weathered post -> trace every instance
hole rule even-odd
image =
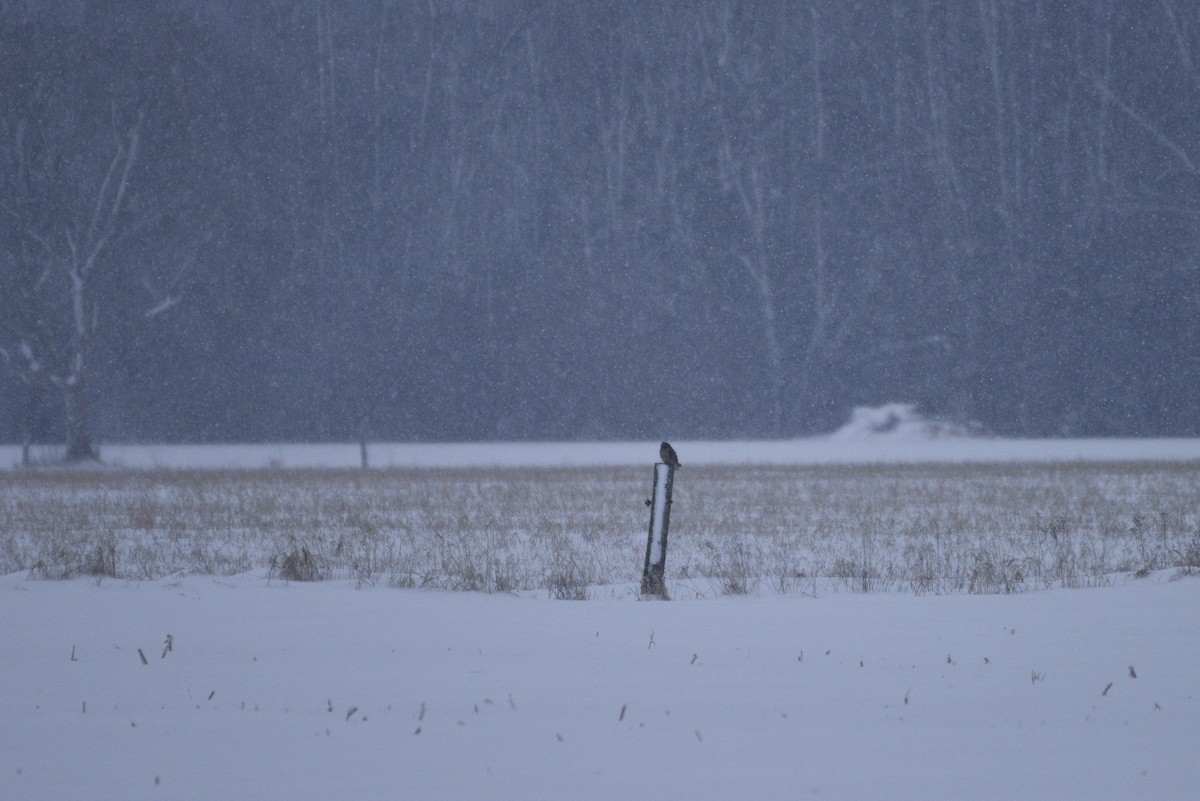
[[[648,502],[651,507],[651,514],[648,539],[641,589],[642,596],[655,596],[664,600],[669,599],[665,583],[665,568],[674,468],[668,464],[660,462],[655,464],[653,499]]]
[[[365,470],[369,469],[368,448],[368,428],[366,415],[360,418],[359,434],[359,444],[361,469]]]

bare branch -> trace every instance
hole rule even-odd
[[[155,317],[166,312],[182,301],[186,294],[186,289],[176,291],[195,267],[198,261],[198,251],[211,237],[206,235],[202,240],[194,243],[176,266],[174,271],[166,285],[160,289],[152,286],[148,275],[143,277],[141,285],[152,298],[157,298],[151,307],[144,312],[143,316],[148,319]]]
[[[35,375],[41,371],[42,367],[28,342],[22,339],[18,347],[18,353],[25,359],[28,371],[31,376]]]
[[[1194,83],[1200,82],[1200,76],[1196,72],[1188,43],[1183,29],[1172,5],[1168,0],[1160,0],[1161,5],[1168,19],[1176,44],[1182,64],[1190,80]]]
[[[85,241],[91,241],[95,238],[96,230],[101,224],[101,218],[104,210],[105,200],[111,183],[120,166],[124,151],[124,144],[118,139],[116,143],[116,151],[111,159],[103,180],[97,192],[91,219],[85,233]]]
[[[45,254],[46,262],[53,261],[58,259],[50,242],[35,229],[23,220],[21,220],[21,227],[25,235],[39,245]]]
[[[1200,170],[1183,149],[1170,138],[1145,115],[1135,107],[1113,92],[1106,86],[1098,81],[1094,86],[1112,102],[1127,116],[1140,126],[1176,157],[1188,173],[1195,175],[1200,174]]]
[[[751,257],[744,255],[739,255],[738,260],[751,278],[755,283],[757,287],[763,279],[762,273],[757,267]]]
[[[86,252],[80,270],[85,275],[92,270],[97,260],[107,245],[116,227],[116,222],[121,210],[128,186],[129,176],[138,154],[142,117],[140,113],[138,119],[130,131],[127,146],[117,137],[117,148],[96,199],[96,205],[86,238]],[[119,168],[120,174],[116,181],[111,203],[105,203],[110,183]]]
[[[168,311],[180,302],[184,297],[178,296],[167,295],[160,301],[149,309],[144,312],[143,316],[148,319],[158,316]]]
[[[78,262],[77,257],[77,246],[73,232],[67,228],[64,233],[67,244],[68,250],[71,255],[69,268],[73,269]]]

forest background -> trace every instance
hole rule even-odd
[[[304,2],[17,0],[0,3],[0,441],[70,439],[77,455],[101,441],[439,440],[786,437],[834,429],[856,405],[902,400],[1005,436],[1198,435],[1200,424],[1200,13],[1186,2],[957,0],[653,3],[504,0]]]

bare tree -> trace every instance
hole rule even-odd
[[[784,349],[781,339],[776,280],[779,266],[772,254],[771,218],[783,195],[777,163],[781,127],[780,106],[774,94],[780,90],[768,81],[769,71],[764,55],[752,47],[745,53],[738,48],[744,41],[733,29],[733,13],[728,9],[719,9],[705,21],[713,55],[706,66],[714,93],[718,174],[722,191],[734,199],[742,234],[736,257],[753,290],[767,370],[767,409],[770,433],[777,436],[783,431]]]
[[[88,137],[75,138],[82,125],[76,110],[49,101],[39,113],[0,121],[0,208],[10,229],[0,249],[0,320],[0,355],[26,382],[51,385],[62,398],[67,460],[74,461],[98,458],[91,431],[88,386],[91,354],[101,319],[100,276],[111,267],[107,258],[114,242],[124,228],[133,168],[138,159],[142,122],[142,112],[124,113],[113,105],[109,119],[90,151],[78,152],[75,147]]]
[[[725,8],[707,20],[713,56],[706,65],[713,96],[717,172],[722,192],[734,201],[732,219],[738,220],[736,260],[751,288],[767,372],[767,410],[771,435],[780,436],[786,428],[785,398],[790,377],[800,402],[812,402],[822,363],[830,358],[848,323],[838,315],[839,293],[829,235],[835,186],[830,177],[836,173],[829,140],[829,106],[824,73],[825,34],[815,6],[805,15],[798,13],[773,29],[778,41],[764,41],[763,32],[735,31],[731,12]],[[799,113],[791,111],[799,99]]]

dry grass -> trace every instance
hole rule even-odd
[[[649,468],[342,471],[19,471],[0,474],[0,573],[23,571],[51,579],[85,575],[148,580],[180,572],[224,575],[262,568],[285,580],[351,579],[402,586],[484,591],[543,589],[558,598],[587,598],[590,586],[632,583],[639,579],[648,520]],[[1161,463],[687,468],[676,481],[667,581],[688,582],[704,593],[810,592],[829,584],[856,591],[900,589],[916,592],[1015,592],[1042,587],[1104,584],[1114,575],[1167,568],[1200,569],[1200,464]]]

